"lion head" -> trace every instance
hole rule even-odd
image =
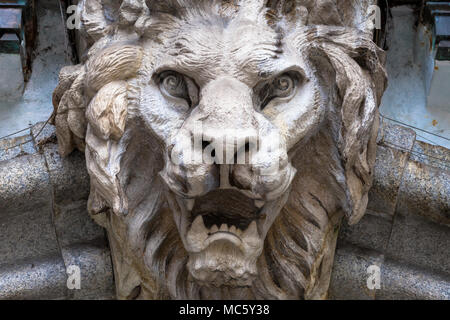
[[[55,121],[61,155],[68,155],[75,147],[85,152],[87,168],[91,178],[91,190],[88,206],[93,218],[107,229],[112,251],[118,297],[123,299],[146,298],[250,298],[261,299],[324,298],[327,290],[339,222],[344,215],[355,224],[365,211],[375,157],[375,142],[378,126],[378,106],[386,84],[383,53],[372,41],[371,34],[362,23],[373,1],[331,1],[327,0],[283,1],[253,0],[249,1],[127,0],[120,1],[86,0],[79,3],[84,39],[90,46],[80,65],[63,68],[54,97]]]

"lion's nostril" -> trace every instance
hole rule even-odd
[[[204,151],[207,147],[211,145],[211,141],[209,141],[203,140],[202,143],[202,150]],[[210,156],[214,158],[215,156],[215,149],[212,149],[210,155]]]
[[[210,143],[212,142],[208,141],[203,140],[202,143],[202,147],[203,151],[209,144],[210,146]]]
[[[242,148],[238,148],[234,156],[234,164],[250,164],[251,158],[251,154],[256,151],[255,145],[249,142],[247,142]]]
[[[169,145],[168,150],[167,148],[169,156],[173,155],[172,154],[172,152],[175,146],[176,145],[173,144]]]
[[[245,145],[245,149],[244,147],[245,151],[246,152],[250,152],[250,144],[248,141]]]

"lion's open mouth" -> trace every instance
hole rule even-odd
[[[187,234],[187,239],[192,248],[196,248],[195,252],[204,249],[214,242],[219,240],[228,241],[232,243],[243,250],[246,244],[257,242],[261,238],[258,229],[258,224],[267,217],[263,212],[264,206],[264,202],[256,201],[233,189],[223,189],[210,192],[191,201],[190,206],[190,219],[191,224]]]
[[[268,207],[265,203],[248,197],[237,189],[217,189],[194,199],[185,200],[184,217],[186,221],[186,230],[184,242],[190,258],[188,265],[190,273],[197,282],[207,285],[216,285],[249,286],[257,273],[256,262],[262,251],[265,236],[261,229],[267,216],[264,211]]]
[[[177,175],[172,171],[166,169],[161,175],[168,187],[167,199],[174,215],[174,220],[177,225],[180,237],[189,256],[187,265],[190,275],[197,283],[204,285],[241,287],[250,285],[257,275],[257,261],[263,251],[265,237],[288,198],[290,184],[296,172],[290,166],[286,166],[279,175],[260,177],[265,184],[259,186],[258,190],[264,190],[263,194],[245,189],[241,189],[221,178],[229,175],[220,175],[220,187],[203,193],[201,191],[205,185],[191,184],[189,192],[181,190],[173,177]]]
[[[239,236],[243,231],[247,230],[251,223],[264,217],[261,212],[261,206],[257,207],[254,200],[247,197],[243,194],[231,189],[228,190],[216,190],[196,199],[195,204],[191,212],[193,222],[201,215],[205,226],[211,235],[218,232],[228,232]]]

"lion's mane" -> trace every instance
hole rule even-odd
[[[272,226],[265,240],[264,250],[258,261],[259,276],[251,288],[237,292],[225,288],[210,290],[198,287],[190,278],[186,265],[188,257],[164,198],[164,187],[157,176],[163,165],[163,158],[157,141],[135,138],[148,133],[139,116],[140,75],[152,72],[149,54],[145,54],[139,43],[139,36],[153,34],[158,42],[158,34],[183,16],[204,13],[200,4],[187,11],[189,1],[148,1],[145,7],[143,1],[125,1],[121,3],[116,23],[106,24],[100,15],[103,9],[100,1],[82,1],[83,23],[92,45],[80,65],[67,67],[61,71],[59,84],[53,95],[54,117],[61,155],[66,156],[76,148],[86,153],[87,164],[91,179],[89,209],[94,219],[107,229],[112,250],[118,298],[182,298],[193,299],[205,297],[228,298],[284,299],[293,298],[325,298],[327,290],[340,218],[345,215],[351,223],[356,223],[364,213],[372,180],[378,122],[378,108],[386,83],[383,52],[373,43],[368,33],[346,24],[348,20],[328,1],[304,1],[305,8],[310,10],[310,18],[297,27],[296,46],[316,70],[328,107],[326,125],[302,147],[304,151],[291,160],[299,172],[293,183],[289,200]],[[288,1],[267,1],[264,18],[276,29],[279,22],[290,17],[286,10]],[[239,13],[238,1],[224,1],[217,14],[233,16]],[[333,26],[317,25],[320,14],[316,13],[322,6]],[[138,36],[125,38],[120,37],[120,29],[132,28]],[[119,150],[139,150],[139,154],[131,154]],[[145,140],[147,145],[133,146],[136,142]]]

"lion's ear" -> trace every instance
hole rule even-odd
[[[112,139],[117,141],[121,138],[124,132],[127,113],[127,81],[115,81],[103,86],[97,94],[92,100],[89,105],[86,112],[86,116],[91,127],[95,134],[105,140]]]
[[[80,150],[84,150],[84,141],[86,126],[85,113],[85,104],[83,95],[84,75],[85,77],[84,69],[80,66],[63,68],[60,74],[59,83],[53,94],[53,102],[54,106],[53,121],[56,127],[56,131],[58,142],[59,151],[62,156],[68,156],[76,147]]]
[[[125,123],[127,99],[127,86],[125,80],[134,76],[140,67],[143,55],[142,48],[138,46],[126,45],[109,46],[95,54],[87,61],[86,66],[80,66],[64,68],[61,72],[58,85],[54,92],[53,98],[54,108],[54,117],[60,153],[63,157],[69,154],[76,148],[84,152],[87,125],[86,114],[86,106],[93,104],[89,114],[91,123],[95,132],[102,138],[107,139],[111,137],[117,140],[123,133]],[[90,98],[94,98],[92,103]]]
[[[143,51],[141,47],[132,45],[112,45],[94,54],[87,62],[85,67],[86,71],[85,85],[87,90],[86,94],[91,97],[105,85],[110,82],[127,79],[135,75],[141,65],[143,55]]]

